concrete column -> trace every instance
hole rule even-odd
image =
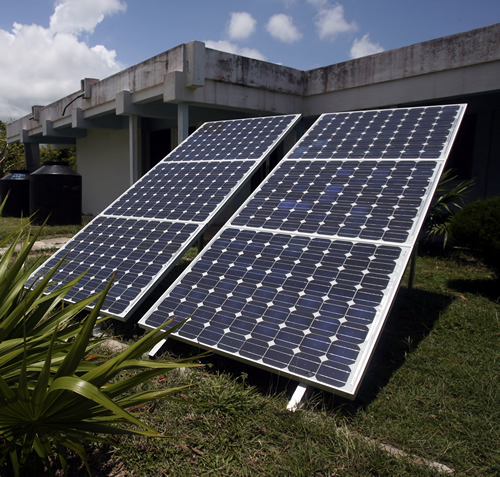
[[[129,115],[129,169],[130,185],[133,185],[139,178],[140,171],[139,170],[141,145],[140,144],[140,118],[136,115]]]
[[[178,114],[178,142],[179,144],[188,137],[189,133],[189,107],[187,103],[183,102],[177,104]]]
[[[486,198],[488,179],[488,164],[491,153],[491,142],[493,118],[493,111],[491,110],[479,112],[477,118],[476,135],[475,140],[472,173],[472,177],[476,177],[476,188],[477,194],[473,199],[482,199]]]
[[[26,169],[33,173],[36,170],[40,167],[40,160],[39,143],[24,143],[24,149],[25,161]]]

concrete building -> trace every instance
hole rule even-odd
[[[321,113],[437,104],[469,103],[466,115],[450,158],[450,165],[458,170],[460,179],[475,177],[477,185],[472,198],[500,195],[500,23],[482,28],[308,71],[303,71],[206,48],[204,43],[196,41],[181,45],[103,80],[83,78],[80,90],[47,106],[33,106],[33,113],[7,125],[7,141],[25,143],[28,169],[33,170],[39,166],[38,144],[76,145],[79,171],[83,178],[83,213],[96,215],[163,157],[195,128],[209,120],[295,113],[303,114],[303,128],[308,127]]]

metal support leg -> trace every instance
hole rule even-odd
[[[149,352],[149,358],[153,358],[160,350],[166,342],[168,340],[164,339],[163,339],[152,348]]]
[[[308,385],[301,383],[296,386],[297,387],[292,397],[287,406],[287,410],[294,412],[295,411],[303,406],[303,400],[308,390]]]
[[[418,241],[415,246],[411,256],[410,269],[408,287],[409,296],[411,296],[414,284],[415,278],[416,265],[418,252]]]
[[[199,253],[203,250],[204,246],[204,234],[202,234],[199,238],[197,244],[198,253]]]

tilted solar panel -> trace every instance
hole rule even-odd
[[[465,110],[462,105],[323,114],[192,264],[157,302],[139,323],[146,328],[155,327],[172,318],[176,321],[190,318],[175,335],[180,339],[349,397],[355,396],[365,369],[391,306]]]
[[[149,292],[205,230],[229,201],[245,184],[257,169],[297,123],[300,114],[205,123],[96,218],[33,274],[28,286],[51,268],[67,253],[66,264],[60,267],[48,292],[86,271],[86,275],[65,297],[66,301],[73,302],[102,290],[115,272],[116,278],[103,307],[103,312],[126,320]]]

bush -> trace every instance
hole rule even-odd
[[[468,248],[476,257],[481,259],[500,276],[500,196],[474,202],[467,205],[453,217],[450,223],[450,235],[452,240],[455,245]]]
[[[76,285],[81,276],[51,293],[44,293],[57,266],[30,289],[25,291],[25,283],[37,264],[27,265],[28,255],[37,237],[30,240],[29,235],[21,244],[19,236],[0,258],[0,475],[4,473],[6,462],[10,457],[11,470],[17,477],[33,451],[50,470],[55,454],[59,458],[63,471],[67,472],[67,448],[79,455],[89,471],[83,441],[111,442],[108,436],[124,434],[159,436],[156,430],[139,420],[140,409],[147,403],[160,399],[168,399],[186,386],[150,391],[137,391],[137,386],[177,368],[198,365],[191,362],[197,358],[175,361],[145,361],[141,357],[170,332],[162,333],[160,328],[154,330],[114,357],[97,362],[90,352],[101,340],[92,336],[92,331],[98,319],[100,308],[111,282],[104,291],[74,304],[62,306],[64,296],[71,287]],[[97,303],[85,319],[81,321],[81,315],[96,298]],[[20,250],[14,249],[19,242]]]
[[[457,175],[453,175],[455,171],[452,169],[447,169],[442,175],[432,201],[425,224],[425,228],[427,232],[427,238],[433,239],[439,237],[443,237],[443,247],[446,247],[449,236],[449,224],[454,214],[463,207],[465,197],[476,181],[473,179],[456,183]]]

